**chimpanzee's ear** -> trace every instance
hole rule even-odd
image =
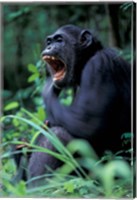
[[[84,47],[87,47],[91,45],[92,41],[92,35],[90,31],[88,30],[82,30],[80,34],[80,45]]]

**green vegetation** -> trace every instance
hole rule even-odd
[[[3,149],[3,153],[1,157],[3,163],[3,167],[1,173],[2,180],[1,197],[47,197],[70,197],[89,198],[104,197],[108,198],[132,197],[133,191],[132,192],[133,182],[133,172],[127,163],[120,156],[120,151],[116,155],[112,155],[109,151],[99,160],[93,149],[89,145],[87,141],[81,140],[74,140],[65,147],[63,145],[50,130],[46,131],[41,119],[40,119],[43,114],[43,110],[42,109],[35,113],[31,113],[24,109],[20,109],[20,111],[15,115],[9,115],[2,118],[2,121],[5,121],[6,125],[10,124],[14,125],[11,131],[5,132],[5,135],[3,139],[3,143],[1,146]],[[25,146],[22,150],[25,159],[28,152],[34,152],[36,151],[48,153],[64,162],[63,166],[55,171],[51,171],[51,174],[42,175],[46,178],[46,183],[39,187],[33,188],[27,188],[26,185],[28,182],[21,181],[17,182],[17,179],[14,178],[17,172],[16,166],[13,159],[12,160],[12,156],[18,152],[10,150],[12,144],[20,145],[24,144]],[[35,145],[35,141],[40,132],[41,133],[44,134],[52,143],[56,148],[58,152],[53,152],[49,150],[39,146]],[[17,139],[22,131],[29,141],[30,142],[24,142],[17,140]],[[73,156],[75,152],[79,153],[80,157],[75,160]],[[76,175],[74,176],[70,175],[71,171],[75,171]],[[87,173],[83,170],[83,166],[89,172]],[[11,108],[11,104],[9,107]],[[30,130],[26,132],[26,130]]]
[[[4,88],[2,88],[3,114],[1,119],[3,126],[2,143],[0,146],[2,152],[0,156],[1,161],[0,178],[2,181],[0,184],[0,197],[60,197],[71,198],[75,197],[80,198],[112,198],[133,197],[133,178],[134,164],[132,159],[129,166],[122,158],[119,151],[115,156],[108,152],[100,159],[86,141],[82,140],[73,140],[66,148],[43,123],[46,117],[46,113],[43,104],[41,93],[43,86],[47,76],[45,69],[45,65],[41,59],[40,55],[45,36],[53,31],[61,25],[71,23],[96,30],[100,39],[102,40],[104,44],[118,48],[123,56],[130,61],[133,54],[131,51],[131,14],[134,9],[132,3],[120,4],[112,4],[114,13],[120,20],[114,23],[114,19],[110,12],[111,8],[106,4],[93,4],[89,5],[83,4],[55,4],[48,5],[44,4],[18,4],[3,4],[3,62]],[[25,159],[28,152],[38,151],[48,153],[56,157],[64,162],[63,166],[50,174],[46,174],[46,184],[35,188],[27,188],[27,182],[21,180],[17,182],[18,178],[14,178],[17,173],[17,169],[12,156],[17,153],[12,147],[13,144],[20,145],[24,145],[22,152]],[[35,145],[36,138],[40,133],[44,134],[52,143],[57,149],[56,153],[44,148]],[[68,106],[73,98],[73,91],[69,89],[60,94],[60,102]],[[131,137],[131,133],[127,133],[123,136],[125,145],[130,142]],[[77,159],[73,156],[76,151],[81,155]],[[71,175],[72,170],[77,176]],[[23,136],[25,142],[20,140]],[[113,27],[115,23],[118,27]],[[128,150],[133,152],[133,149]]]

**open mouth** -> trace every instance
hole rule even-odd
[[[44,57],[43,55],[43,60],[47,62],[50,66],[52,71],[53,79],[53,81],[62,80],[64,77],[66,73],[66,66],[63,61],[53,56],[45,55]]]

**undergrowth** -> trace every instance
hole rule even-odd
[[[72,141],[65,147],[54,134],[42,123],[45,118],[43,109],[41,108],[35,113],[31,113],[22,108],[14,115],[3,116],[1,120],[5,127],[9,127],[3,134],[1,148],[2,152],[1,155],[2,167],[0,171],[1,180],[0,187],[0,197],[46,197],[55,198],[59,197],[72,198],[114,198],[133,197],[133,168],[134,170],[133,160],[128,163],[120,156],[120,152],[114,155],[110,152],[106,152],[100,160],[87,141],[78,139]],[[33,180],[25,181],[17,179],[20,174],[13,158],[16,154],[21,153],[25,159],[30,152],[46,152],[59,159],[65,163],[60,168],[42,176],[44,179],[44,183],[36,187],[28,187],[29,183]],[[35,141],[40,133],[47,137],[57,150],[56,152],[50,151],[50,150],[36,145]],[[11,147],[15,145],[25,145],[19,152]],[[20,131],[25,139],[26,140],[21,141],[20,136]],[[74,155],[77,151],[80,157],[75,158]],[[129,137],[130,133],[126,133],[126,142]],[[9,110],[16,105],[11,104]],[[37,177],[34,179],[38,179],[42,177]]]

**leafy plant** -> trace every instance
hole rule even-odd
[[[132,188],[132,178],[133,176],[132,171],[128,164],[122,159],[117,159],[117,155],[107,155],[103,157],[101,161],[87,141],[81,140],[74,140],[69,143],[66,148],[53,133],[43,123],[43,119],[39,116],[40,110],[36,113],[31,113],[21,107],[19,114],[17,115],[8,115],[3,117],[2,120],[4,122],[9,119],[13,126],[13,130],[18,127],[22,127],[22,130],[29,130],[28,134],[32,135],[28,137],[28,142],[24,142],[19,140],[19,135],[11,141],[6,141],[0,146],[5,150],[1,156],[2,161],[3,165],[2,174],[2,189],[1,196],[20,197],[60,197],[64,196],[66,197],[89,198],[106,197],[112,198],[131,197],[133,193]],[[22,153],[24,150],[24,155],[28,152],[43,152],[48,153],[63,161],[65,163],[60,168],[45,175],[42,176],[46,178],[46,183],[41,186],[34,188],[27,188],[26,185],[28,182],[21,181],[18,183],[12,183],[12,178],[17,172],[16,166],[11,156],[17,153],[15,150],[13,153],[9,147],[11,144],[18,145],[24,145],[30,148],[22,148]],[[50,150],[36,145],[35,142],[37,137],[40,133],[47,137],[55,147],[57,150],[57,152],[50,151]],[[79,157],[74,158],[75,153],[78,153]],[[70,174],[75,171],[75,176]],[[105,163],[101,162],[105,159]],[[40,178],[39,176],[34,179]]]

